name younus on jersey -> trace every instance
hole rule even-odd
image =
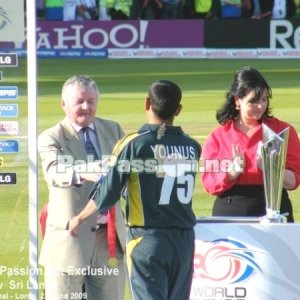
[[[158,144],[154,146],[150,146],[154,154],[154,157],[158,163],[157,168],[158,166],[157,173],[157,177],[163,177],[166,175],[174,177],[177,177],[184,174],[186,172],[197,172],[198,168],[198,162],[196,159],[195,148],[191,146],[177,145],[166,145]]]

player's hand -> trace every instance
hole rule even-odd
[[[79,217],[77,216],[73,217],[73,218],[69,220],[68,226],[68,230],[69,230],[72,236],[76,237],[78,233],[78,228],[81,222],[80,221]]]

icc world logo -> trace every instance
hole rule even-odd
[[[9,18],[6,11],[1,7],[0,8],[0,30],[2,30],[8,23],[12,23],[11,22]]]
[[[194,261],[194,278],[211,281],[210,282],[229,284],[233,284],[240,283],[248,278],[257,271],[262,272],[260,267],[255,260],[255,250],[252,250],[242,243],[238,241],[230,239],[218,239],[208,242],[196,241],[196,245]]]

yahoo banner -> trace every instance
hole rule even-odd
[[[181,48],[185,47],[190,48],[196,48],[203,47],[204,41],[203,42],[204,29],[202,20],[178,20],[172,21],[166,20],[144,21],[135,20],[137,21],[100,21],[68,22],[41,21],[37,23],[37,49],[41,50],[44,49],[81,49],[98,50],[108,48]]]

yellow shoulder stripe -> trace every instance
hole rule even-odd
[[[113,155],[118,156],[119,154],[126,145],[132,140],[140,134],[136,132],[134,133],[128,134],[124,137],[119,140],[116,144],[113,151]]]

